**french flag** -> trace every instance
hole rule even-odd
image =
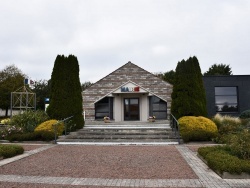
[[[34,81],[33,80],[25,79],[24,81],[25,85],[34,85]]]

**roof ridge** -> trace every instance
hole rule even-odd
[[[130,61],[128,61],[128,62],[116,69],[104,77],[100,79],[94,83],[89,87],[87,89],[91,88],[91,87],[100,82],[104,79],[108,77],[117,71],[127,66],[131,65],[136,67],[146,72],[147,73],[148,73],[160,80],[167,83],[171,85],[170,83],[165,81],[154,74],[150,72],[135,64]]]

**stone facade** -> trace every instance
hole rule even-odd
[[[172,85],[164,81],[153,74],[130,62],[129,62],[124,65],[116,70],[105,77],[98,81],[90,87],[83,91],[83,109],[85,112],[85,120],[95,120],[95,103],[103,98],[108,95],[112,94],[112,92],[124,84],[130,81],[140,86],[145,89],[150,93],[154,95],[167,102],[167,110],[168,114],[170,113],[171,101]]]

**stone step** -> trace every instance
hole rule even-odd
[[[93,126],[84,126],[83,130],[84,129],[165,129],[172,128],[168,125],[159,125],[153,126],[139,125],[141,126],[133,125],[129,125],[131,126],[125,125],[115,125],[109,126],[103,125],[99,126],[95,125]]]
[[[149,143],[156,142],[154,143],[165,142],[178,142],[178,140],[176,139],[142,139],[144,140],[138,139],[58,139],[57,142],[78,142],[85,143],[104,142],[121,143],[136,143],[134,142],[143,143]]]
[[[177,141],[172,141],[166,142],[168,141],[158,142],[142,142],[138,141],[130,142],[121,142],[123,141],[117,142],[108,142],[104,141],[96,142],[80,142],[75,141],[73,142],[68,141],[66,142],[57,142],[57,144],[64,145],[89,145],[106,146],[112,146],[116,145],[123,146],[136,146],[152,146],[157,145],[155,146],[170,145],[177,145],[180,143]]]
[[[125,134],[123,135],[69,135],[65,137],[68,139],[162,139],[175,138],[169,135],[131,135]]]
[[[112,123],[103,124],[99,121],[97,125],[95,121],[95,124],[91,124],[85,125],[83,129],[79,130],[76,132],[72,132],[66,136],[60,136],[57,143],[68,144],[72,143],[77,144],[92,144],[92,145],[96,144],[105,145],[105,142],[107,145],[122,144],[128,145],[131,144],[150,144],[148,145],[157,144],[178,144],[178,140],[174,135],[168,123],[164,122],[165,123],[156,123],[158,124],[135,122],[130,122],[130,124],[120,123],[122,124]]]
[[[173,132],[170,130],[165,130],[167,129],[160,130],[142,129],[88,129],[90,130],[83,129],[85,130],[80,130],[76,132],[71,132],[70,134],[74,135],[79,134],[83,135],[86,134],[167,134]]]
[[[137,136],[142,135],[146,136],[155,135],[173,135],[173,133],[171,132],[167,133],[169,132],[161,132],[153,133],[155,132],[150,133],[146,132],[85,132],[87,133],[81,132],[83,133],[71,133],[66,137],[73,136],[92,136],[97,135],[99,136],[112,135],[110,136],[115,135],[119,136],[128,135],[134,136],[139,135]]]
[[[156,120],[155,122],[141,121],[124,121],[120,122],[110,121],[110,123],[106,123],[103,121],[87,121],[85,122],[85,126],[88,125],[86,126],[97,125],[149,125],[153,126],[151,125],[165,124],[169,124],[169,120]]]

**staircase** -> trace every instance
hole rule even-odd
[[[72,132],[68,135],[64,136],[60,136],[56,143],[60,144],[74,144],[97,145],[161,145],[178,144],[178,140],[169,125],[169,121],[144,122],[116,122],[106,123],[96,121],[98,122],[87,122],[83,129],[81,129],[76,132]]]

